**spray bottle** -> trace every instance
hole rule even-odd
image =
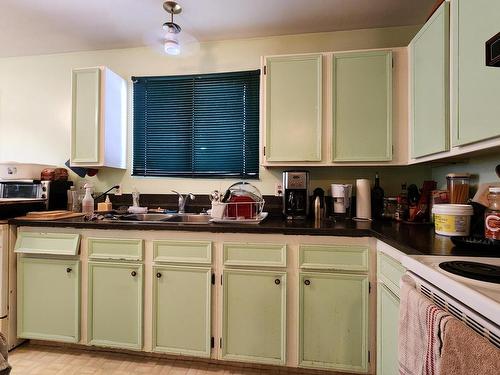
[[[82,213],[84,213],[86,218],[91,218],[94,212],[94,200],[92,196],[92,188],[93,188],[92,184],[88,183],[87,182],[84,186],[85,190],[85,195],[82,201]]]

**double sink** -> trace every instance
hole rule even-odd
[[[201,214],[175,214],[153,213],[147,213],[143,214],[132,214],[124,215],[119,218],[121,221],[136,222],[157,223],[161,222],[172,223],[201,224],[209,224],[211,219],[211,215]]]

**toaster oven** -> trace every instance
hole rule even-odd
[[[70,181],[51,181],[29,180],[0,180],[0,199],[31,200],[41,200],[45,201],[47,210],[67,209],[67,190],[74,184]]]

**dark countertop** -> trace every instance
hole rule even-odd
[[[143,230],[169,230],[226,233],[245,233],[268,234],[337,236],[361,237],[370,236],[380,240],[408,255],[477,256],[500,257],[500,251],[489,251],[467,250],[456,248],[448,237],[435,235],[433,226],[421,224],[409,224],[393,222],[358,222],[350,220],[334,222],[330,220],[324,220],[319,225],[315,225],[314,221],[285,221],[277,217],[270,217],[259,224],[204,224],[160,223],[150,223],[115,221],[85,221],[81,218],[63,219],[52,221],[33,221],[10,219],[8,224],[20,226],[43,227],[63,227],[87,229]]]

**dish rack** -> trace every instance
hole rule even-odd
[[[244,202],[246,201],[228,202],[224,203],[220,202],[213,202],[211,215],[214,219],[231,220],[257,220],[261,218],[265,202],[264,199],[261,199],[257,201],[252,201]]]

